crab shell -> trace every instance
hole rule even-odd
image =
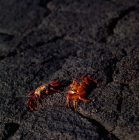
[[[85,98],[84,97],[84,96],[87,92],[88,91],[88,87],[89,87],[91,83],[97,83],[97,80],[93,78],[86,77],[86,75],[84,76],[82,76],[79,80],[75,78],[74,79],[72,83],[71,85],[70,83],[70,87],[68,91],[67,100],[68,107],[70,108],[70,99],[73,99],[73,102],[74,110],[77,111],[76,105],[77,107],[77,101],[80,100],[84,101],[85,102],[89,102],[91,101]]]

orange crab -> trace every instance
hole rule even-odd
[[[92,81],[92,83],[97,83],[97,80],[96,79],[87,77],[87,74],[83,76],[79,79],[74,78],[73,82],[70,84],[70,89],[68,90],[67,101],[69,109],[70,107],[70,99],[73,99],[73,104],[75,111],[77,111],[76,106],[77,101],[80,100],[85,101],[83,102],[87,102],[91,101],[83,97],[87,92],[88,88]]]
[[[54,80],[46,84],[44,84],[40,86],[28,94],[29,97],[30,95],[30,98],[27,102],[28,107],[32,110],[37,110],[37,99],[42,99],[42,96],[44,92],[47,96],[49,93],[50,92],[60,92],[61,88],[67,85],[67,82],[66,81]]]

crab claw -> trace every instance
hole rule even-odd
[[[34,94],[34,90],[33,92],[31,92],[27,95],[30,96],[31,96],[27,102],[27,104],[31,111],[32,110],[37,110],[37,100],[42,98],[41,97],[41,96]]]
[[[37,101],[36,97],[30,97],[30,98],[27,102],[27,104],[31,111],[32,110],[37,110],[37,105],[36,101]]]
[[[62,80],[63,81],[58,80],[54,80],[48,83],[48,84],[52,86],[53,87],[63,87],[68,85],[70,83],[68,81]]]
[[[97,79],[87,77],[88,74],[85,74],[85,75],[80,78],[80,79],[86,83],[88,86],[89,84],[90,81],[94,83],[97,83]]]
[[[64,80],[60,81],[61,80],[54,80],[50,82],[49,81],[47,88],[49,89],[46,90],[46,94],[50,94],[48,93],[52,91],[55,92],[59,92],[63,89],[62,88],[67,86],[68,84],[69,86],[69,82]]]

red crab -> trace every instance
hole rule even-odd
[[[37,110],[37,99],[42,99],[42,96],[45,91],[46,96],[47,94],[48,96],[49,92],[53,91],[51,92],[60,92],[61,88],[67,85],[67,82],[58,80],[54,80],[46,84],[44,84],[40,86],[28,94],[29,97],[30,95],[30,98],[27,102],[28,107],[32,110]]]
[[[88,88],[91,83],[91,82],[96,83],[97,83],[97,80],[96,79],[87,77],[87,74],[83,76],[79,79],[74,78],[73,82],[70,84],[70,89],[68,90],[67,101],[69,109],[70,107],[70,99],[73,99],[73,104],[75,111],[77,111],[76,106],[77,101],[80,100],[85,101],[83,102],[87,102],[91,101],[83,97],[87,92]]]

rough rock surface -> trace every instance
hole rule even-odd
[[[5,140],[28,140],[26,139],[37,140],[54,139],[69,140],[73,139],[82,140],[135,140],[139,139],[139,50],[139,0],[60,0],[38,0],[32,1],[26,0],[22,1],[12,0],[0,0],[0,48],[0,87],[1,91],[0,96],[0,139]],[[72,109],[67,108],[66,98],[68,87],[65,87],[60,93],[52,93],[47,96],[44,96],[42,102],[38,102],[38,111],[30,111],[26,104],[28,99],[27,94],[37,87],[54,79],[63,79],[71,82],[74,77],[79,77],[86,73],[91,77],[97,78],[98,82],[86,96],[92,102],[86,103],[79,101],[77,105],[77,113]]]

